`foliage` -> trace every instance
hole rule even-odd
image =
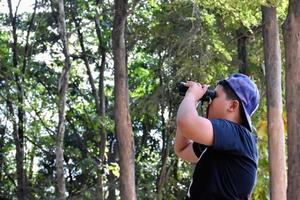
[[[213,87],[217,81],[238,70],[236,30],[243,29],[248,37],[247,44],[249,72],[258,85],[262,98],[260,106],[253,120],[257,128],[258,142],[260,157],[256,188],[253,193],[253,199],[269,199],[269,181],[266,124],[266,108],[263,60],[261,29],[261,5],[277,5],[280,24],[286,16],[287,1],[241,1],[232,0],[202,1],[163,1],[145,0],[140,2],[128,17],[126,35],[128,70],[128,81],[130,109],[135,144],[137,199],[156,199],[157,183],[162,163],[162,154],[167,149],[167,167],[168,171],[166,182],[163,188],[163,199],[183,199],[190,183],[193,166],[177,159],[173,151],[173,139],[175,135],[175,118],[177,109],[181,99],[177,93],[176,83],[190,79],[209,84]],[[113,62],[111,47],[112,22],[114,13],[112,1],[83,1],[65,1],[67,31],[69,36],[72,67],[67,98],[65,148],[65,174],[69,199],[97,199],[97,172],[104,177],[105,198],[113,194],[110,189],[116,189],[115,199],[119,199],[117,183],[120,175],[114,126],[114,111]],[[29,38],[29,56],[24,55],[29,21],[32,16],[31,12],[17,14],[18,52],[18,68],[12,68],[12,38],[8,15],[1,12],[0,51],[0,87],[2,91],[0,97],[0,126],[5,128],[5,133],[0,139],[1,148],[0,167],[0,197],[9,199],[16,198],[16,165],[12,126],[13,120],[18,121],[17,108],[18,104],[15,74],[20,75],[23,61],[27,59],[28,63],[23,77],[25,118],[25,155],[24,164],[27,177],[28,192],[31,199],[55,199],[55,138],[58,123],[57,92],[58,81],[63,65],[62,46],[57,30],[57,14],[51,2],[38,0],[38,8]],[[101,54],[103,50],[106,54],[105,73],[106,117],[98,118],[94,97],[89,82],[73,16],[74,12],[83,35],[86,53],[95,84],[99,89]],[[99,157],[100,129],[103,124],[107,134],[107,143],[105,153],[106,163],[99,169]],[[100,42],[95,27],[95,17],[99,15],[100,24]],[[7,104],[9,97],[15,110],[12,117]]]

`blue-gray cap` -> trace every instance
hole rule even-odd
[[[252,126],[251,117],[257,109],[259,104],[259,92],[255,83],[247,76],[243,74],[237,73],[233,74],[227,78],[225,80],[231,88],[239,98],[242,104],[247,123],[246,125],[247,127],[250,131],[252,130]]]

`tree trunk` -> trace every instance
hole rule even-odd
[[[34,10],[32,14],[31,18],[28,24],[28,27],[26,37],[26,41],[24,51],[23,65],[22,70],[22,71],[23,76],[26,72],[26,70],[28,63],[30,55],[30,46],[29,39],[31,32],[32,31],[35,20],[36,12],[38,4],[37,0],[35,0],[34,6]]]
[[[19,200],[27,199],[26,184],[26,174],[24,168],[24,107],[23,109],[24,103],[24,97],[22,83],[22,74],[15,72],[15,79],[17,87],[17,96],[18,102],[17,106],[18,114],[18,120],[14,125],[14,139],[16,147],[16,157],[17,177],[17,181],[18,185],[17,190],[17,196]],[[13,59],[12,61],[14,69],[18,70],[18,49],[17,45],[18,43],[17,38],[18,40],[17,31],[17,17],[16,19],[17,11],[17,7],[15,14],[13,14],[11,0],[8,0],[9,12],[9,16],[12,27],[13,42],[12,47]],[[14,118],[13,106],[11,105],[11,117]],[[12,104],[12,100],[9,100],[11,103]]]
[[[100,19],[100,14],[98,13],[98,9],[96,9],[96,14],[94,18],[95,23],[95,27],[99,44],[98,45],[98,52],[100,56],[101,54],[101,61],[99,69],[99,103],[100,111],[99,116],[102,120],[105,116],[105,108],[106,110],[105,103],[104,82],[104,75],[106,60],[106,49],[104,44],[103,43],[102,33],[101,31],[99,17]],[[100,125],[100,146],[99,144],[100,159],[101,164],[99,165],[100,169],[103,168],[106,162],[105,157],[105,150],[107,137],[107,133],[104,126]],[[103,187],[104,189],[103,180],[103,174],[99,170],[98,172],[97,179],[99,195],[103,200],[104,198],[104,194]],[[109,194],[114,194],[115,188],[111,187],[109,187]],[[109,178],[114,177],[109,175],[108,180],[109,183],[112,180]],[[98,1],[97,2],[98,8],[102,2]]]
[[[17,196],[18,200],[22,199],[26,199],[25,188],[25,178],[22,176],[24,175],[23,162],[21,164],[20,159],[20,154],[19,156],[21,150],[20,149],[18,132],[18,128],[16,120],[14,114],[15,113],[12,101],[12,98],[10,94],[10,89],[9,87],[7,78],[5,76],[5,88],[7,95],[7,100],[6,98],[7,106],[9,111],[8,118],[11,122],[13,126],[13,136],[16,147],[16,155],[17,175]],[[20,196],[23,195],[25,196]]]
[[[27,70],[28,63],[30,59],[31,54],[30,50],[31,48],[29,40],[30,35],[32,31],[35,20],[36,12],[38,4],[37,0],[35,0],[34,6],[34,10],[32,14],[31,18],[28,24],[28,27],[26,37],[26,41],[24,50],[23,61],[22,69],[21,82],[18,87],[19,88],[20,88],[18,93],[19,97],[19,108],[20,112],[19,113],[20,117],[18,118],[22,118],[19,123],[22,128],[24,126],[20,124],[27,120],[23,119],[26,115],[25,116],[23,107],[24,103],[24,98],[26,94],[22,87],[23,83],[25,84],[26,83],[24,78],[26,74]],[[32,199],[32,194],[33,190],[32,183],[33,168],[36,146],[33,146],[33,147],[30,154],[29,152],[29,158],[30,162],[29,169],[27,173],[26,185],[27,185],[26,191],[28,194],[27,193],[27,198]],[[25,132],[25,130],[22,131]]]
[[[300,144],[300,122],[300,102],[298,99],[300,95],[300,89],[299,91],[300,83],[300,28],[300,0],[290,0],[289,3],[288,14],[285,23],[284,38],[285,48],[286,70],[286,100],[287,114],[288,136],[288,190],[287,199],[300,199],[300,194],[299,190],[300,186],[300,172],[299,168],[300,164],[299,148]]]
[[[5,141],[4,137],[5,133],[5,128],[4,126],[0,124],[0,197],[3,197],[4,195],[4,153],[5,153],[4,151]]]
[[[108,196],[107,200],[116,200],[116,193],[117,183],[118,177],[117,177],[113,174],[111,170],[109,171],[108,180]],[[110,144],[110,148],[108,158],[108,164],[115,163],[116,163],[117,157],[117,147],[115,143],[116,143],[114,138],[112,138]]]
[[[163,199],[162,192],[164,185],[165,184],[168,170],[167,167],[167,163],[169,151],[169,133],[167,132],[167,128],[164,115],[165,113],[166,108],[165,103],[166,105],[166,99],[165,90],[163,90],[161,96],[161,101],[160,105],[161,109],[161,118],[160,116],[162,123],[161,127],[162,131],[161,130],[162,138],[162,144],[161,159],[161,163],[159,176],[157,180],[156,186],[157,200],[159,200]],[[164,84],[163,81],[163,73],[161,69],[159,69],[159,76],[160,82],[160,86],[162,89]]]
[[[127,0],[115,0],[115,13],[113,25],[113,32],[112,36],[113,40],[113,54],[114,58],[115,80],[115,113],[114,113],[116,125],[116,131],[120,161],[120,191],[122,200],[136,200],[135,181],[135,174],[134,151],[134,142],[132,132],[131,120],[130,118],[128,101],[127,72],[126,56],[125,39],[125,27],[127,15]]]
[[[247,53],[247,47],[246,49],[247,43],[247,39],[246,32],[243,27],[241,27],[236,31],[237,39],[237,50],[238,56],[239,68],[239,72],[244,74],[248,74],[248,70]]]
[[[180,170],[178,164],[179,166],[179,161],[178,157],[175,157],[175,158],[172,171],[172,175],[175,181],[175,182],[179,182],[180,181],[179,178]],[[173,189],[171,190],[174,195],[174,196],[179,197],[181,189],[178,185],[175,185]]]
[[[66,30],[65,14],[64,9],[64,0],[58,0],[58,13],[59,17],[58,21],[60,37],[62,41],[63,45],[63,53],[65,57],[64,67],[61,74],[59,81],[58,91],[59,97],[59,116],[58,131],[56,139],[56,167],[57,189],[57,199],[62,200],[66,200],[66,190],[64,174],[64,158],[63,154],[64,150],[64,144],[65,122],[65,118],[66,96],[66,92],[68,87],[69,73],[71,67],[70,56],[68,46],[68,42]]]
[[[262,15],[264,50],[264,56],[266,72],[266,81],[267,103],[268,134],[269,139],[268,140],[270,180],[270,191],[272,200],[285,200],[286,198],[287,181],[286,172],[285,144],[284,129],[282,114],[282,100],[281,77],[281,56],[280,49],[278,25],[275,7],[262,7]]]
[[[106,136],[105,126],[103,124],[102,120],[105,115],[105,107],[104,100],[105,102],[104,89],[104,75],[105,55],[105,51],[102,55],[102,51],[99,50],[102,56],[102,59],[100,71],[100,85],[99,90],[102,91],[98,93],[97,89],[94,83],[94,79],[92,75],[92,71],[91,71],[86,50],[84,43],[84,37],[80,27],[80,22],[75,17],[78,16],[77,9],[76,0],[73,4],[72,14],[75,25],[77,32],[82,53],[82,58],[86,67],[90,85],[91,85],[93,97],[94,97],[96,108],[96,112],[99,118],[100,125],[99,130],[100,139],[99,150],[100,153],[99,158],[100,161],[97,172],[97,176],[98,196],[99,200],[104,200],[105,198],[104,194],[103,171],[106,162],[105,158]],[[98,27],[96,23],[97,36],[98,36],[99,43],[101,43],[101,34],[100,27]],[[96,16],[99,18],[99,14],[97,12]],[[102,50],[104,48],[98,47]],[[99,98],[99,94],[101,95]]]
[[[162,192],[164,184],[165,184],[167,172],[167,160],[169,152],[168,141],[169,136],[168,138],[166,131],[166,126],[164,116],[164,109],[162,105],[162,117],[161,115],[162,123],[162,139],[163,144],[161,154],[161,163],[159,177],[158,177],[156,186],[157,200],[161,200],[162,198]]]

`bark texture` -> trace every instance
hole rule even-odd
[[[16,148],[16,152],[15,156],[16,160],[17,176],[17,198],[20,200],[26,200],[28,195],[26,185],[26,173],[24,167],[24,159],[25,155],[24,150],[24,108],[24,98],[23,83],[22,85],[23,79],[21,73],[15,72],[14,77],[16,83],[17,89],[17,117],[15,116],[13,102],[12,97],[9,93],[9,89],[7,89],[7,93],[8,97],[7,98],[8,108],[10,112],[10,119],[13,124],[13,133],[14,141]],[[19,3],[17,6],[13,14],[11,0],[8,0],[9,14],[10,24],[11,22],[13,40],[12,45],[12,63],[14,70],[18,71],[19,66],[18,59],[19,55],[18,46],[17,23],[17,14]],[[8,78],[6,86],[9,87],[8,82]]]
[[[285,54],[286,64],[286,101],[287,113],[288,135],[288,190],[287,199],[291,199],[300,200],[300,194],[299,190],[300,186],[300,172],[299,168],[300,164],[300,156],[299,152],[300,142],[300,122],[299,124],[300,116],[300,102],[298,99],[300,95],[300,28],[300,0],[290,0],[289,2],[288,15],[285,22],[284,33]]]
[[[64,144],[65,122],[65,118],[66,96],[67,89],[68,87],[69,73],[71,66],[69,50],[68,45],[68,41],[66,27],[65,17],[64,4],[64,0],[58,0],[57,4],[58,6],[58,21],[60,37],[63,44],[63,53],[65,57],[64,65],[59,81],[58,91],[59,99],[59,116],[58,131],[56,139],[56,167],[57,189],[57,199],[62,200],[66,200],[66,192],[67,192],[65,183],[64,172]]]
[[[281,59],[278,24],[276,11],[276,7],[262,7],[263,25],[264,56],[266,72],[267,109],[268,129],[269,170],[270,170],[270,192],[272,200],[285,200],[286,198],[287,181],[286,172],[285,144],[284,129],[284,125],[282,115],[282,99],[281,76]]]
[[[135,181],[135,174],[134,151],[134,142],[132,132],[132,128],[130,116],[129,112],[128,97],[127,70],[126,58],[125,37],[125,31],[126,21],[128,13],[128,4],[126,0],[115,0],[115,13],[113,25],[113,54],[114,58],[115,80],[115,113],[114,113],[116,125],[116,132],[117,136],[118,146],[120,161],[120,184],[121,200],[136,200]]]

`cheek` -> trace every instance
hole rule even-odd
[[[220,102],[219,99],[215,99],[212,103],[212,106],[217,108],[218,107],[220,106]]]
[[[226,110],[226,103],[225,105],[224,101],[219,101],[221,100],[217,99],[213,101],[211,105],[213,112],[216,114],[222,113],[224,110],[225,108]]]
[[[216,114],[217,116],[220,109],[218,107],[218,102],[214,100],[210,105],[209,108],[209,115],[210,117],[214,117]]]

